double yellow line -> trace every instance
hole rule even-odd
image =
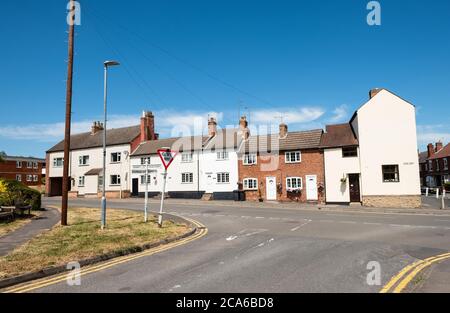
[[[109,261],[101,263],[101,264],[84,267],[80,270],[80,277],[92,273],[98,272],[120,264],[151,255],[168,250],[187,243],[191,242],[204,236],[208,233],[208,229],[202,224],[192,219],[184,218],[189,221],[197,227],[197,231],[194,235],[166,245],[160,246],[138,253],[113,259]],[[67,278],[68,273],[66,272],[49,278],[45,278],[34,282],[28,283],[5,290],[4,293],[25,293],[59,283],[65,281]]]
[[[401,293],[420,271],[436,262],[438,262],[450,258],[450,253],[446,253],[439,255],[427,258],[428,259],[421,260],[409,265],[404,268],[387,283],[380,291],[380,293],[386,293],[390,292],[395,293]]]

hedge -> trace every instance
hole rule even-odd
[[[41,196],[40,192],[32,189],[26,186],[21,183],[14,180],[5,180],[0,178],[0,205],[5,206],[14,206],[31,205],[33,210],[37,210],[41,209]]]

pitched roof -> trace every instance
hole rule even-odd
[[[428,152],[426,151],[422,152],[420,152],[418,158],[419,156],[419,163],[423,163],[427,161],[428,157]]]
[[[106,133],[106,142],[107,146],[124,144],[131,143],[134,139],[140,135],[140,125],[135,126],[113,129],[108,129]],[[89,148],[100,147],[103,145],[103,131],[100,131],[93,135],[89,132],[72,135],[70,141],[70,150],[76,150]],[[47,151],[48,152],[56,152],[64,150],[64,139]]]
[[[28,161],[41,163],[45,163],[45,159],[33,157],[16,156],[12,156],[6,155],[7,156],[2,156],[3,160],[8,161],[19,161],[26,162]]]
[[[103,169],[101,168],[94,168],[90,170],[83,175],[88,176],[95,176],[99,175],[103,173]]]
[[[240,147],[243,140],[243,135],[242,131],[238,128],[228,128],[219,130],[215,136],[211,138],[205,147],[208,150],[217,150],[236,149]]]
[[[172,150],[180,152],[185,151],[192,151],[201,150],[209,138],[204,136],[192,136],[188,137],[180,137],[170,138],[148,141],[141,143],[131,155],[134,156],[156,154],[159,149],[167,147],[171,148]]]
[[[438,151],[437,151],[428,159],[438,159],[446,157],[450,157],[450,143],[448,143],[448,144]]]
[[[249,137],[242,146],[240,153],[268,153],[278,151],[283,151],[301,149],[310,149],[319,148],[323,130],[321,129],[314,130],[293,132],[288,132],[287,136],[283,138],[279,138],[279,134],[273,134],[254,136]]]
[[[338,147],[353,146],[358,145],[358,141],[355,136],[349,123],[344,124],[328,125],[326,127],[326,131],[323,135],[321,141],[321,145],[320,143],[321,148],[329,148]]]

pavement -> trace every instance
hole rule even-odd
[[[52,209],[48,209],[43,211],[41,215],[36,218],[34,218],[31,222],[26,224],[22,227],[0,238],[0,257],[6,255],[11,252],[18,247],[22,245],[45,230],[51,229],[60,219],[60,215],[58,210]]]
[[[406,266],[414,262],[450,251],[450,217],[432,214],[372,213],[332,211],[294,208],[279,205],[275,208],[270,206],[258,207],[230,202],[223,204],[214,202],[191,201],[187,204],[180,201],[168,200],[165,207],[166,212],[199,221],[208,228],[208,234],[192,242],[148,256],[138,258],[101,270],[90,270],[81,276],[81,286],[70,286],[64,281],[46,284],[36,284],[31,291],[40,293],[55,292],[59,293],[98,292],[118,293],[123,292],[185,292],[189,293],[230,292],[260,292],[265,293],[288,292],[379,292],[388,281]],[[434,292],[450,286],[450,280],[436,281],[449,268],[442,262],[435,264],[427,284],[413,292]],[[108,209],[125,208],[135,210],[143,210],[143,199],[108,200]],[[69,204],[74,207],[99,207],[98,199],[72,199]],[[369,279],[373,274],[374,264],[379,264],[379,281]],[[46,205],[60,205],[60,198],[43,199]],[[158,201],[150,200],[150,209],[158,210]]]

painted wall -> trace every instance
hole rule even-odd
[[[342,157],[342,148],[324,149],[325,176],[326,194],[326,202],[350,202],[348,174],[356,174],[360,173],[359,157],[345,157],[347,158]],[[343,177],[347,178],[346,183],[340,183]],[[358,148],[358,156],[360,152]]]
[[[362,182],[361,191],[364,196],[381,195],[420,195],[420,188],[419,167],[417,155],[417,139],[416,130],[415,107],[386,90],[382,90],[358,110],[357,130],[360,149],[361,169],[361,178]],[[400,182],[383,182],[382,173],[382,165],[398,165]]]
[[[203,189],[206,193],[219,192],[231,192],[238,189],[239,176],[238,173],[238,156],[235,150],[228,150],[228,160],[217,160],[217,151],[204,151],[201,157],[200,168],[200,185],[202,191]],[[217,183],[217,173],[222,173],[224,172],[229,173],[229,183]]]

